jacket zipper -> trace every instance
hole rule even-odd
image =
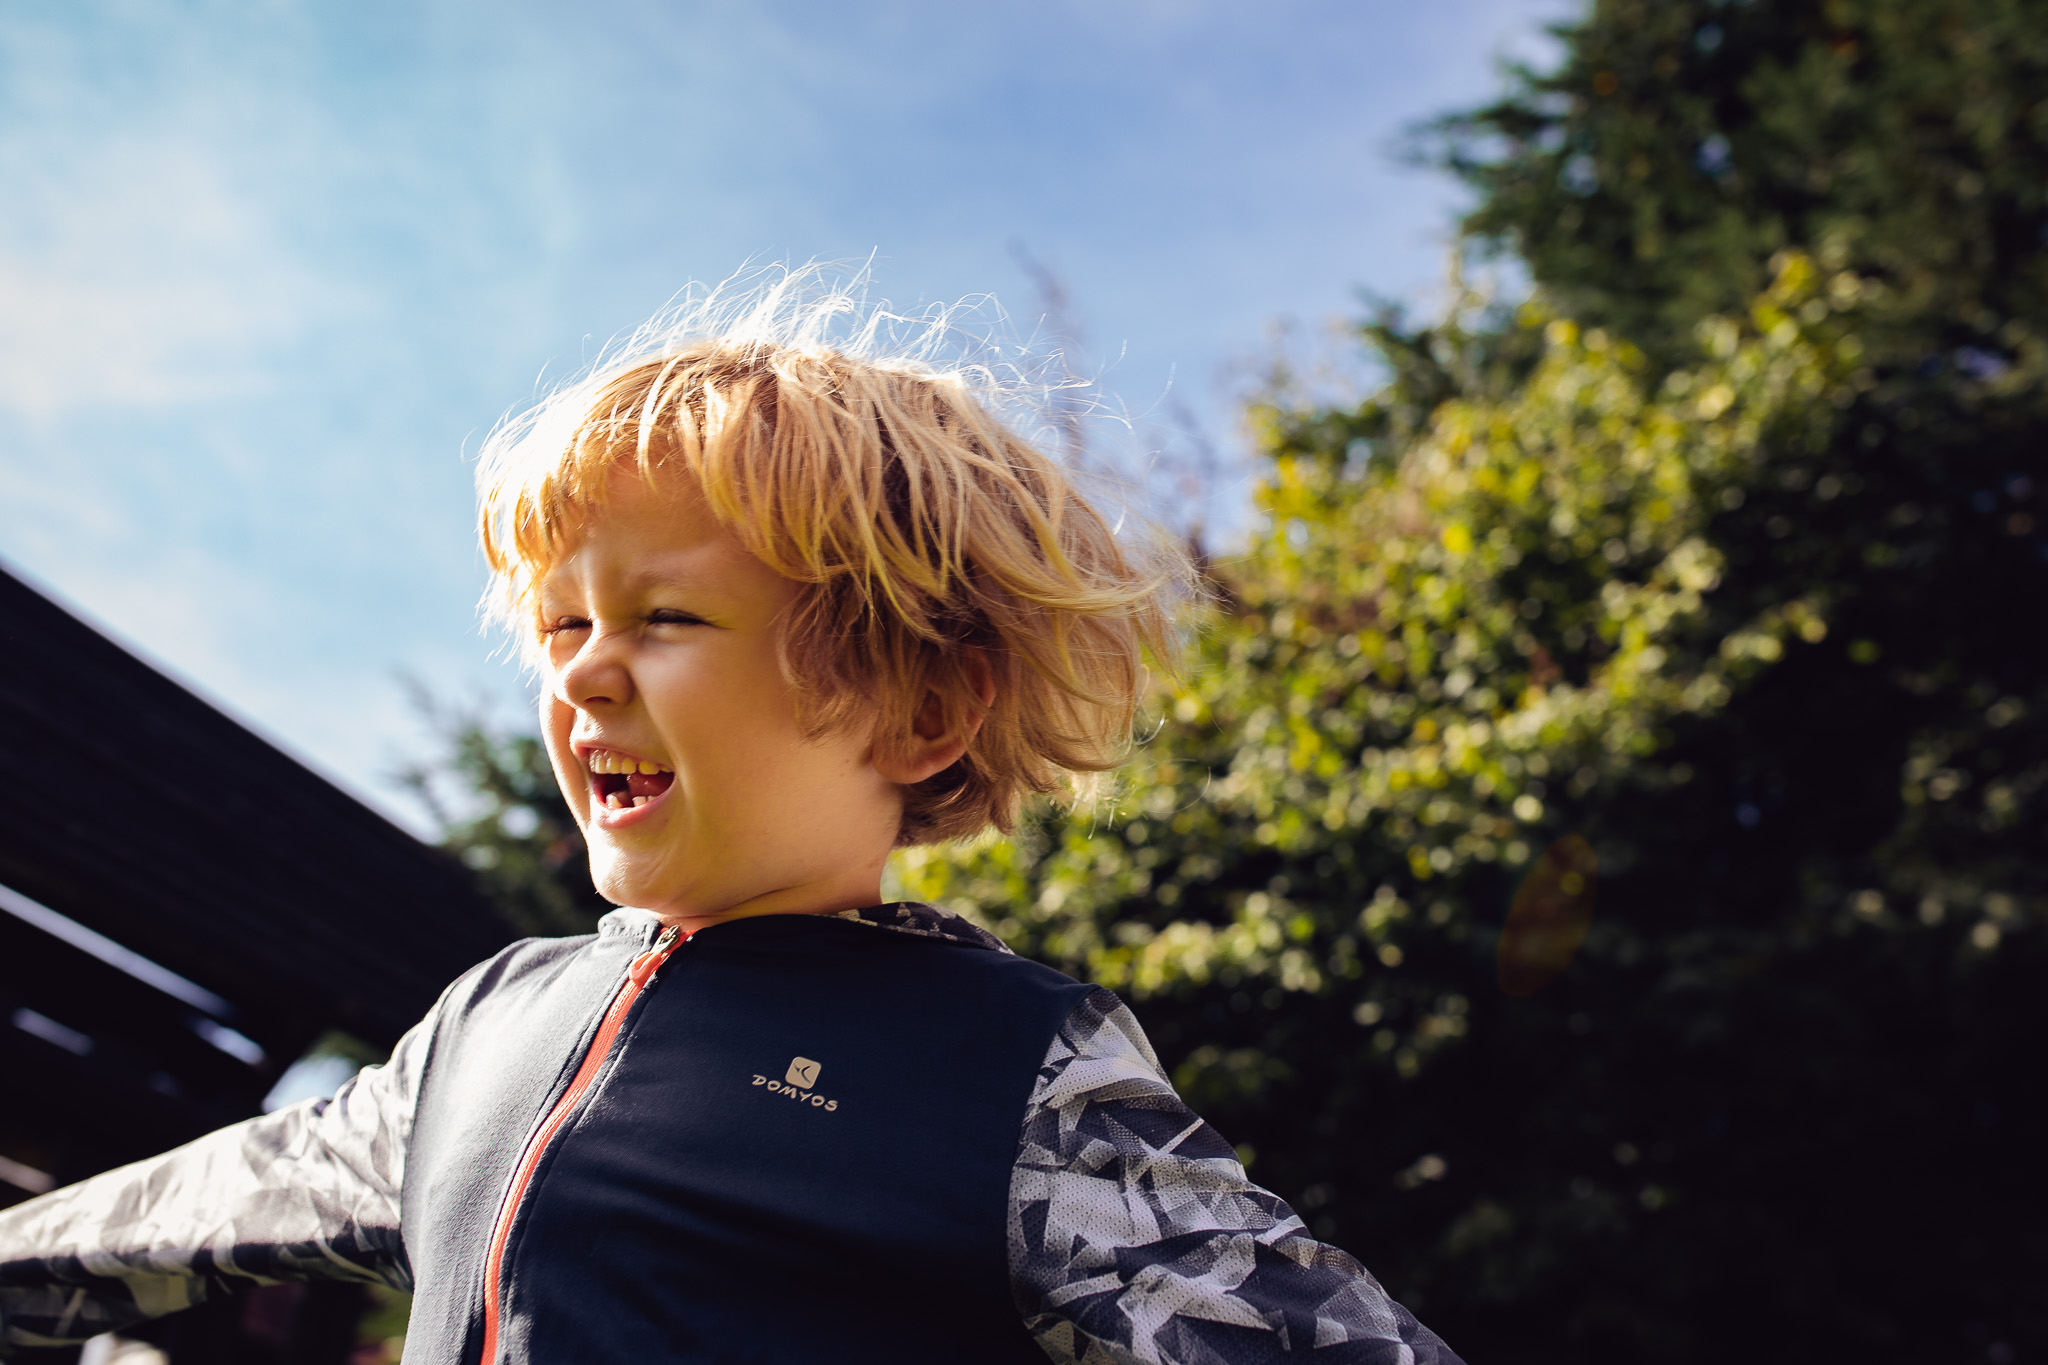
[[[653,946],[632,961],[570,1083],[529,1140],[515,1171],[498,1215],[488,1247],[485,1274],[484,1336],[479,1365],[494,1365],[499,1340],[504,1256],[515,1217],[538,1165],[551,1142],[595,1080],[614,1047],[630,1009],[662,965],[688,935],[673,925],[666,927]]]

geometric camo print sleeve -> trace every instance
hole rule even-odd
[[[399,1193],[416,1092],[433,1016],[404,1036],[387,1064],[365,1068],[329,1101],[308,1101],[222,1129],[168,1153],[108,1172],[0,1212],[0,1357],[14,1347],[74,1342],[185,1308],[232,1289],[289,1280],[343,1280],[411,1287],[399,1231]]]
[[[1230,1146],[1176,1095],[1133,1015],[1112,993],[1098,989],[1075,1010],[1057,1035],[1037,1078],[1027,1111],[1011,1186],[1008,1227],[1012,1287],[1027,1327],[1052,1360],[1090,1365],[1217,1365],[1301,1356],[1316,1360],[1458,1365],[1458,1357],[1392,1299],[1355,1258],[1310,1237],[1285,1202],[1251,1182]]]

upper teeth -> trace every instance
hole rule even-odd
[[[588,770],[595,774],[653,774],[668,771],[664,766],[647,760],[637,760],[629,756],[606,750],[592,750],[587,757]]]

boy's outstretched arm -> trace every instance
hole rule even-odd
[[[1028,1328],[1053,1360],[1088,1365],[1178,1365],[1182,1362],[1250,1361],[1297,1353],[1317,1360],[1460,1365],[1459,1358],[1388,1295],[1354,1257],[1311,1238],[1284,1201],[1252,1183],[1229,1145],[1179,1100],[1131,1012],[1108,991],[1096,991],[1066,1020],[1042,1067],[1030,1099],[1011,1185],[1009,1227],[1012,1284]]]
[[[345,1280],[409,1287],[410,1273],[399,1231],[399,1193],[418,1082],[433,1033],[433,1015],[402,1038],[388,1063],[364,1069],[328,1101],[308,1101],[222,1129],[163,1155],[122,1167],[0,1212],[0,1357],[15,1348],[70,1343],[194,1305],[224,1291],[287,1280]]]

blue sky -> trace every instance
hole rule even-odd
[[[1427,305],[1439,286],[1457,190],[1393,156],[1404,125],[1493,92],[1500,58],[1544,54],[1541,26],[1571,11],[1561,0],[1268,0],[1066,0],[876,3],[366,0],[351,4],[21,0],[0,10],[0,521],[0,560],[351,790],[417,830],[426,826],[386,774],[432,747],[399,679],[512,712],[521,684],[475,625],[480,587],[467,459],[496,420],[695,280],[718,280],[748,260],[873,259],[873,292],[905,308],[992,292],[1022,334],[1034,330],[1040,303],[1015,244],[1057,269],[1109,401],[1138,415],[1137,448],[1169,440],[1176,403],[1222,443],[1235,442],[1231,403],[1282,318],[1313,328],[1355,311],[1358,288]]]

